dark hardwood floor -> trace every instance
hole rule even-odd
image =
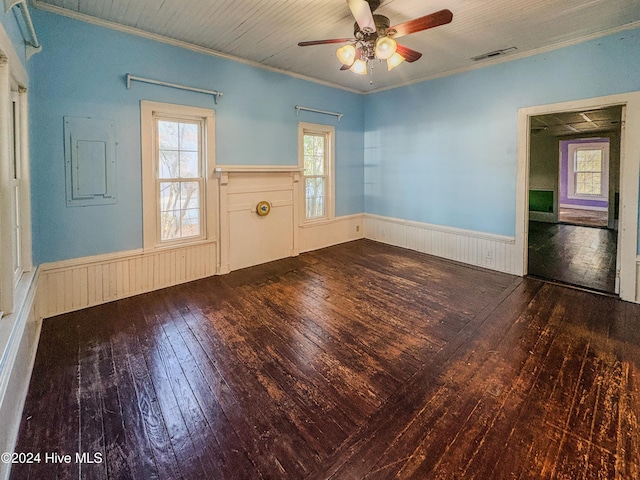
[[[610,293],[615,293],[615,284],[617,241],[617,232],[612,230],[582,226],[536,222],[531,221],[529,225],[528,250],[528,273],[544,279],[552,280]]]
[[[390,479],[640,479],[640,306],[603,296],[475,268],[369,241],[356,241],[288,259],[131,298],[45,320],[16,448],[17,452],[72,454],[71,463],[14,464],[11,479],[89,478],[134,479]],[[101,463],[76,462],[75,453],[98,454]]]

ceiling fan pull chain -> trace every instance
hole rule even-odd
[[[373,85],[373,61],[369,62],[370,66],[370,79],[369,84],[372,85]]]

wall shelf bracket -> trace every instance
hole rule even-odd
[[[25,55],[27,60],[33,55],[41,51],[42,47],[37,37],[30,14],[26,0],[4,0],[5,8],[5,12],[9,12],[13,7],[18,6],[21,13],[24,25],[28,31],[29,38],[24,37],[25,46],[26,50]]]

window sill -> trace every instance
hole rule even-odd
[[[323,218],[316,220],[310,220],[300,224],[300,228],[307,228],[329,224],[334,222],[335,218],[334,217],[330,217],[328,218]]]
[[[143,250],[144,253],[162,252],[173,250],[176,250],[187,247],[210,244],[217,243],[218,239],[215,237],[211,238],[194,240],[190,242],[185,242],[173,243],[165,245],[157,245],[153,247],[145,248]]]

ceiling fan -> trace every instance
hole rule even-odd
[[[356,21],[354,25],[354,38],[342,38],[299,42],[298,46],[309,46],[327,44],[348,43],[337,49],[336,54],[342,65],[341,70],[350,70],[355,73],[366,75],[368,71],[368,62],[376,59],[387,61],[387,67],[389,71],[405,61],[414,63],[423,54],[397,43],[395,39],[407,35],[450,23],[453,18],[452,12],[446,9],[396,25],[390,27],[390,21],[388,17],[372,13],[380,6],[381,0],[347,0],[348,7]]]

